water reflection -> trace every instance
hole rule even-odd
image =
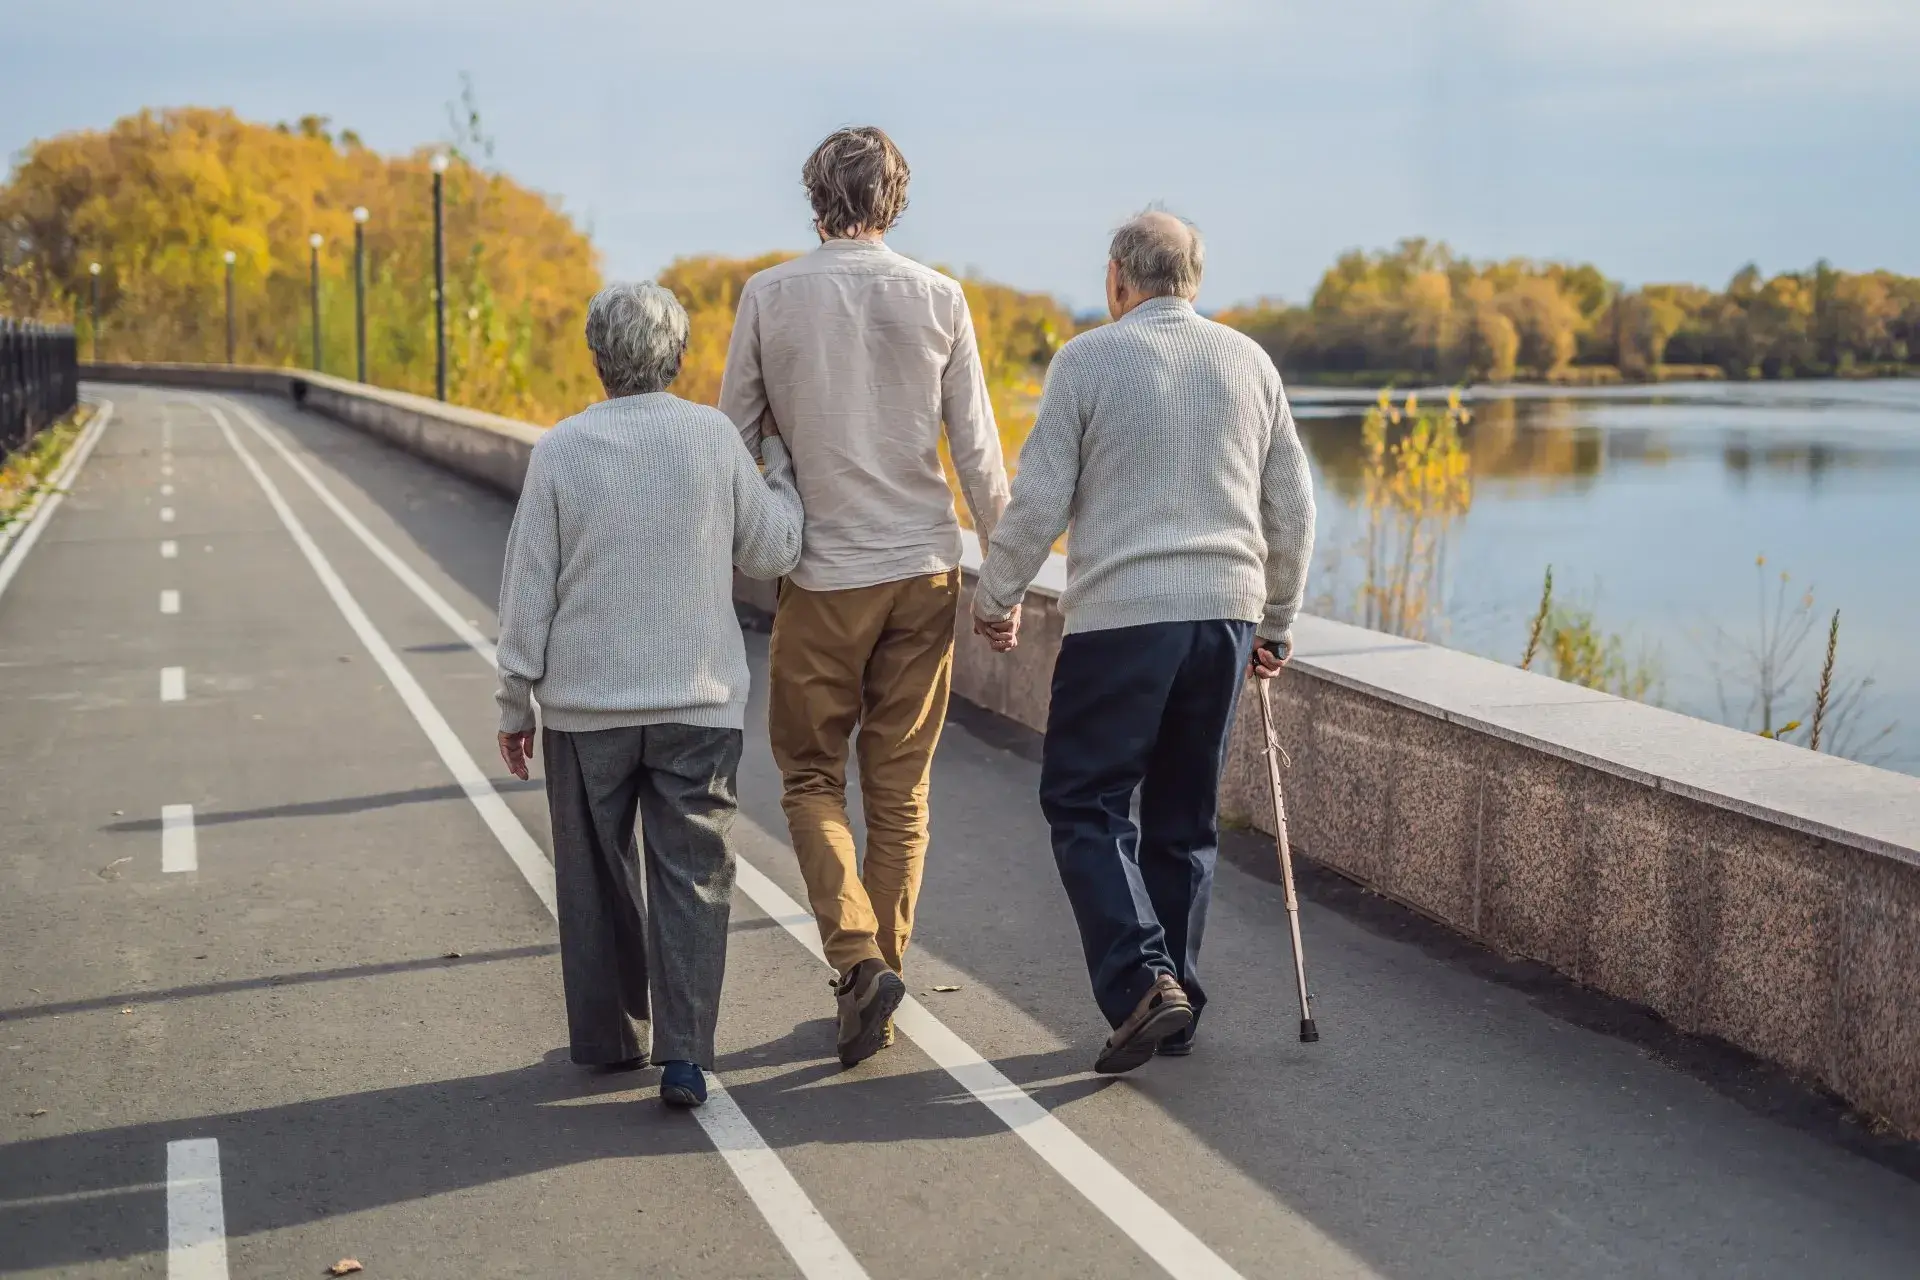
[[[1592,607],[1600,624],[1661,655],[1667,705],[1720,719],[1707,636],[1740,637],[1754,626],[1751,567],[1759,553],[1816,591],[1821,611],[1843,610],[1842,668],[1875,679],[1870,719],[1897,724],[1889,766],[1920,771],[1920,675],[1906,657],[1920,614],[1920,380],[1869,383],[1725,384],[1584,390],[1498,389],[1469,396],[1473,419],[1462,434],[1471,456],[1472,506],[1450,535],[1442,633],[1449,644],[1512,662],[1522,647],[1545,565]],[[1291,395],[1322,494],[1321,546],[1332,554],[1353,544],[1364,470],[1361,422],[1376,393],[1294,388]]]

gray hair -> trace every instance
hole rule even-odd
[[[615,282],[602,289],[589,303],[584,332],[598,373],[609,398],[664,391],[678,375],[689,338],[689,318],[674,293],[654,282]]]
[[[1121,280],[1132,290],[1148,296],[1177,296],[1191,300],[1198,294],[1204,267],[1204,245],[1198,230],[1191,222],[1165,211],[1149,209],[1129,220],[1114,233],[1110,248],[1110,259],[1118,264]]]

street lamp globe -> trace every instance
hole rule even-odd
[[[364,225],[368,220],[370,215],[368,209],[363,206],[356,206],[352,212],[352,218],[355,223]]]
[[[437,153],[430,159],[430,167],[435,174],[444,174],[450,165],[449,157],[444,153]]]
[[[235,264],[237,260],[237,252],[229,250],[223,254],[224,261],[227,265],[231,266]]]
[[[100,275],[102,270],[101,264],[97,262],[90,263],[89,270],[91,275],[96,276]]]
[[[316,232],[310,235],[309,240],[310,247],[317,250],[321,247],[324,242],[324,238],[320,233]]]

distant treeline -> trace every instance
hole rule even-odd
[[[1216,317],[1256,337],[1290,376],[1349,381],[1503,381],[1519,379],[1577,382],[1648,379],[1671,375],[1780,378],[1910,372],[1920,361],[1920,279],[1887,272],[1847,273],[1825,264],[1769,277],[1748,265],[1719,292],[1692,284],[1653,284],[1625,290],[1590,264],[1541,263],[1520,259],[1481,263],[1456,255],[1444,244],[1410,238],[1388,252],[1348,252],[1326,272],[1306,307],[1269,302],[1229,310]]]

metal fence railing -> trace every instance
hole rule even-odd
[[[44,427],[72,410],[77,402],[78,380],[77,341],[73,328],[40,325],[0,318],[0,457],[24,447]]]

